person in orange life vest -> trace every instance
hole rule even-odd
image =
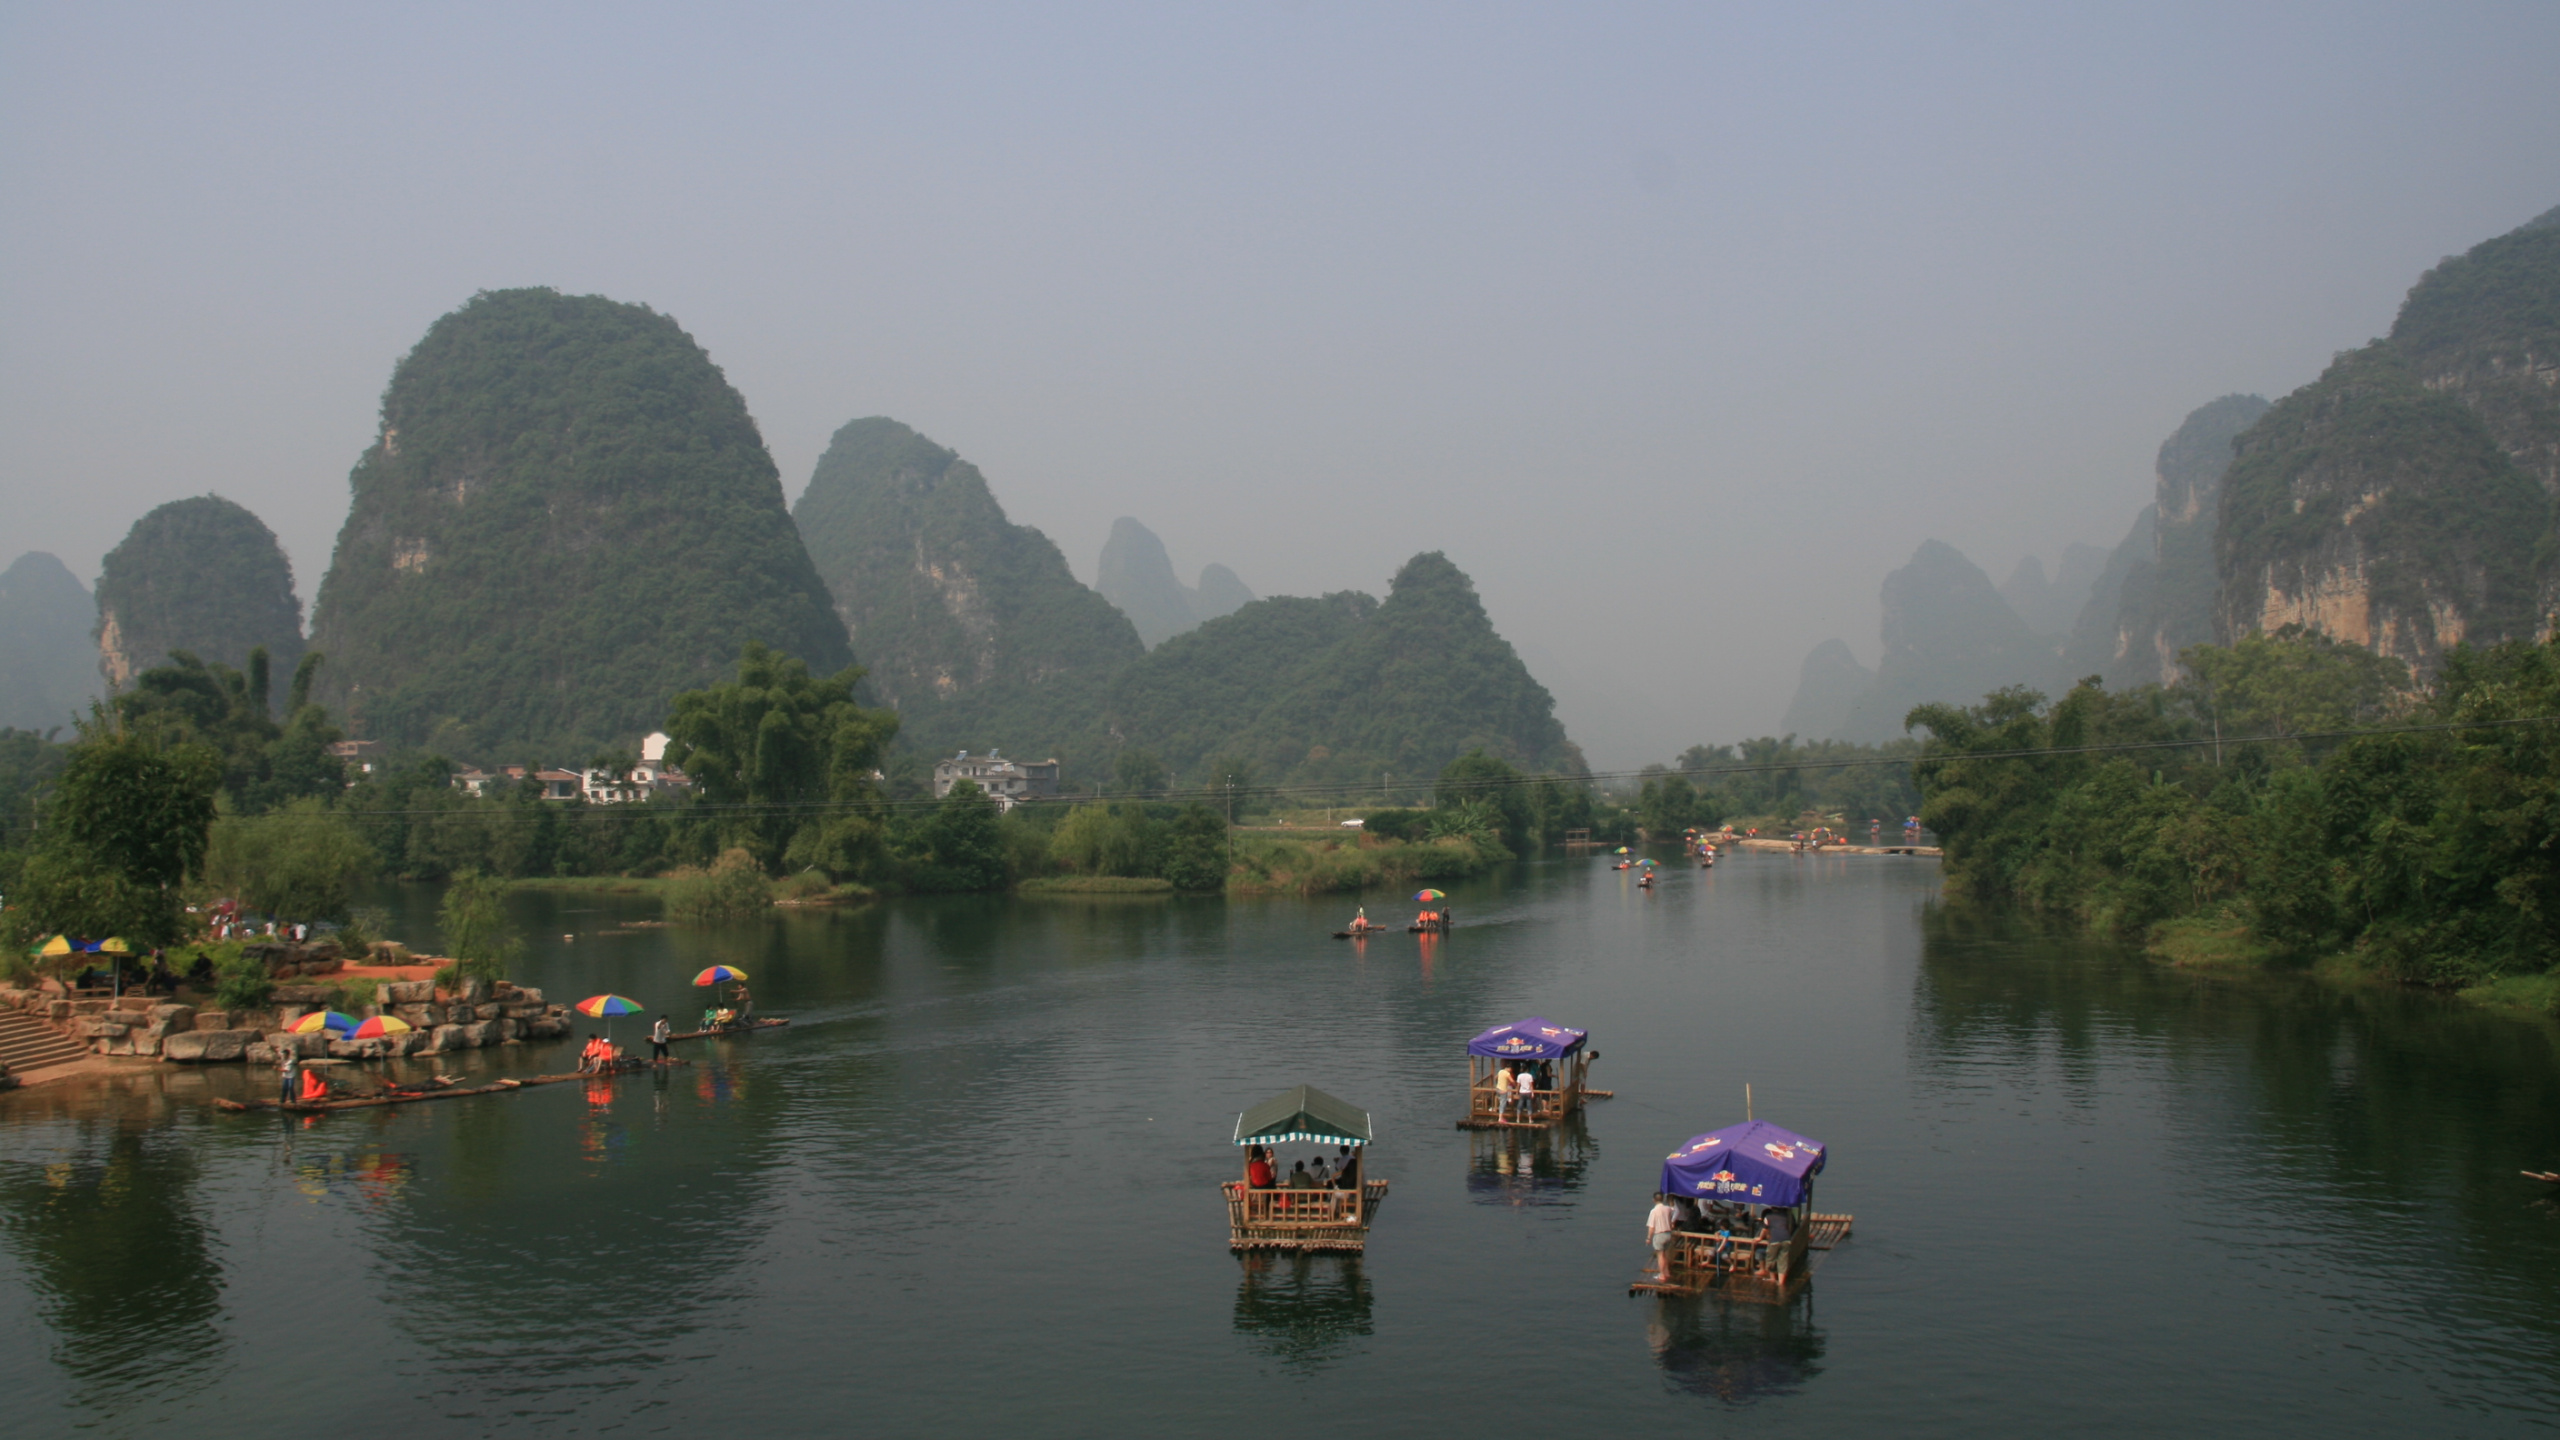
[[[312,1068],[305,1068],[302,1073],[301,1100],[306,1103],[325,1101],[329,1094],[329,1087],[318,1071]]]

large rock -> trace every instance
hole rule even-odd
[[[436,1012],[437,1008],[430,1005],[413,1003],[395,1005],[391,1012],[414,1029],[430,1028],[442,1020]]]
[[[463,1036],[464,1026],[450,1024],[435,1027],[431,1033],[430,1053],[447,1052],[470,1048],[469,1043]]]
[[[198,1011],[194,1018],[193,1025],[196,1030],[203,1031],[221,1030],[233,1028],[231,1012],[207,1009]]]
[[[314,1007],[337,1002],[339,997],[335,987],[297,984],[278,984],[273,988],[271,999],[278,1004],[294,1004]]]
[[[274,1067],[281,1058],[278,1048],[271,1041],[262,1041],[249,1046],[244,1053],[244,1061],[252,1067]]]
[[[152,1026],[163,1033],[181,1033],[195,1029],[196,1007],[172,1003],[153,1006],[149,1012]]]
[[[202,1038],[204,1047],[200,1058],[206,1063],[229,1063],[244,1060],[249,1045],[262,1039],[258,1031],[250,1030],[224,1030],[208,1032],[194,1032],[194,1036]]]
[[[525,1022],[525,1038],[539,1040],[557,1040],[568,1033],[569,1025],[564,1016],[546,1015]]]
[[[503,1042],[506,1037],[503,1031],[503,1022],[492,1019],[457,1027],[465,1036],[469,1045],[476,1047],[492,1046]]]
[[[402,1005],[421,1005],[434,1001],[434,988],[431,981],[392,982],[382,987],[382,1003]]]

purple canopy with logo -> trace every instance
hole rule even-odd
[[[1666,1159],[1659,1188],[1667,1194],[1758,1205],[1797,1206],[1808,1198],[1811,1177],[1822,1170],[1828,1154],[1821,1143],[1756,1119],[1694,1137]]]
[[[1506,1059],[1551,1060],[1570,1054],[1586,1042],[1587,1032],[1557,1025],[1540,1017],[1531,1017],[1517,1022],[1495,1027],[1473,1038],[1468,1045],[1468,1054]]]

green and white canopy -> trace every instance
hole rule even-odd
[[[1311,1086],[1300,1085],[1239,1114],[1234,1141],[1236,1145],[1308,1142],[1366,1146],[1374,1136],[1369,1113]]]

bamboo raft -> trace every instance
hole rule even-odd
[[[789,1017],[768,1017],[755,1020],[747,1024],[716,1027],[672,1034],[669,1038],[669,1043],[707,1038],[745,1034],[785,1026],[791,1023]]]
[[[1468,1052],[1468,1111],[1454,1126],[1461,1130],[1535,1130],[1556,1127],[1581,1110],[1588,1100],[1614,1098],[1614,1091],[1589,1087],[1588,1074],[1598,1052],[1586,1049],[1587,1034],[1533,1016],[1509,1025],[1496,1027],[1470,1040]],[[1526,1115],[1507,1083],[1505,1064],[1526,1060],[1550,1069],[1554,1084],[1529,1091]]]
[[[2544,1172],[2522,1171],[2524,1177],[2560,1187],[2560,1172]]]
[[[1230,1250],[1363,1253],[1368,1228],[1390,1185],[1385,1179],[1364,1180],[1358,1190],[1279,1188],[1253,1189],[1238,1181],[1223,1182],[1230,1213]]]
[[[1539,1130],[1555,1128],[1569,1112],[1559,1105],[1551,1111],[1547,1108],[1554,1091],[1532,1092],[1538,1103],[1538,1112],[1535,1118],[1525,1120],[1501,1118],[1498,1112],[1472,1113],[1456,1122],[1455,1128],[1462,1130]],[[1584,1088],[1577,1092],[1583,1101],[1614,1098],[1614,1090]],[[1485,1095],[1484,1104],[1489,1108],[1492,1103],[1489,1091]]]
[[[1849,1237],[1853,1216],[1815,1212],[1808,1215],[1805,1226],[1786,1243],[1791,1252],[1784,1282],[1759,1274],[1762,1242],[1743,1236],[1724,1241],[1720,1257],[1718,1235],[1688,1231],[1675,1233],[1669,1255],[1670,1284],[1661,1283],[1650,1270],[1631,1280],[1628,1293],[1684,1297],[1716,1292],[1747,1300],[1779,1301],[1807,1282],[1822,1258]]]
[[[217,1109],[229,1112],[281,1111],[292,1114],[315,1114],[426,1101],[515,1092],[536,1087],[690,1064],[682,1060],[654,1061],[627,1059],[605,1070],[501,1079],[488,1085],[472,1086],[449,1085],[417,1088],[397,1087],[376,1093],[317,1102],[283,1102],[262,1099],[243,1101],[216,1096],[213,1103]]]

